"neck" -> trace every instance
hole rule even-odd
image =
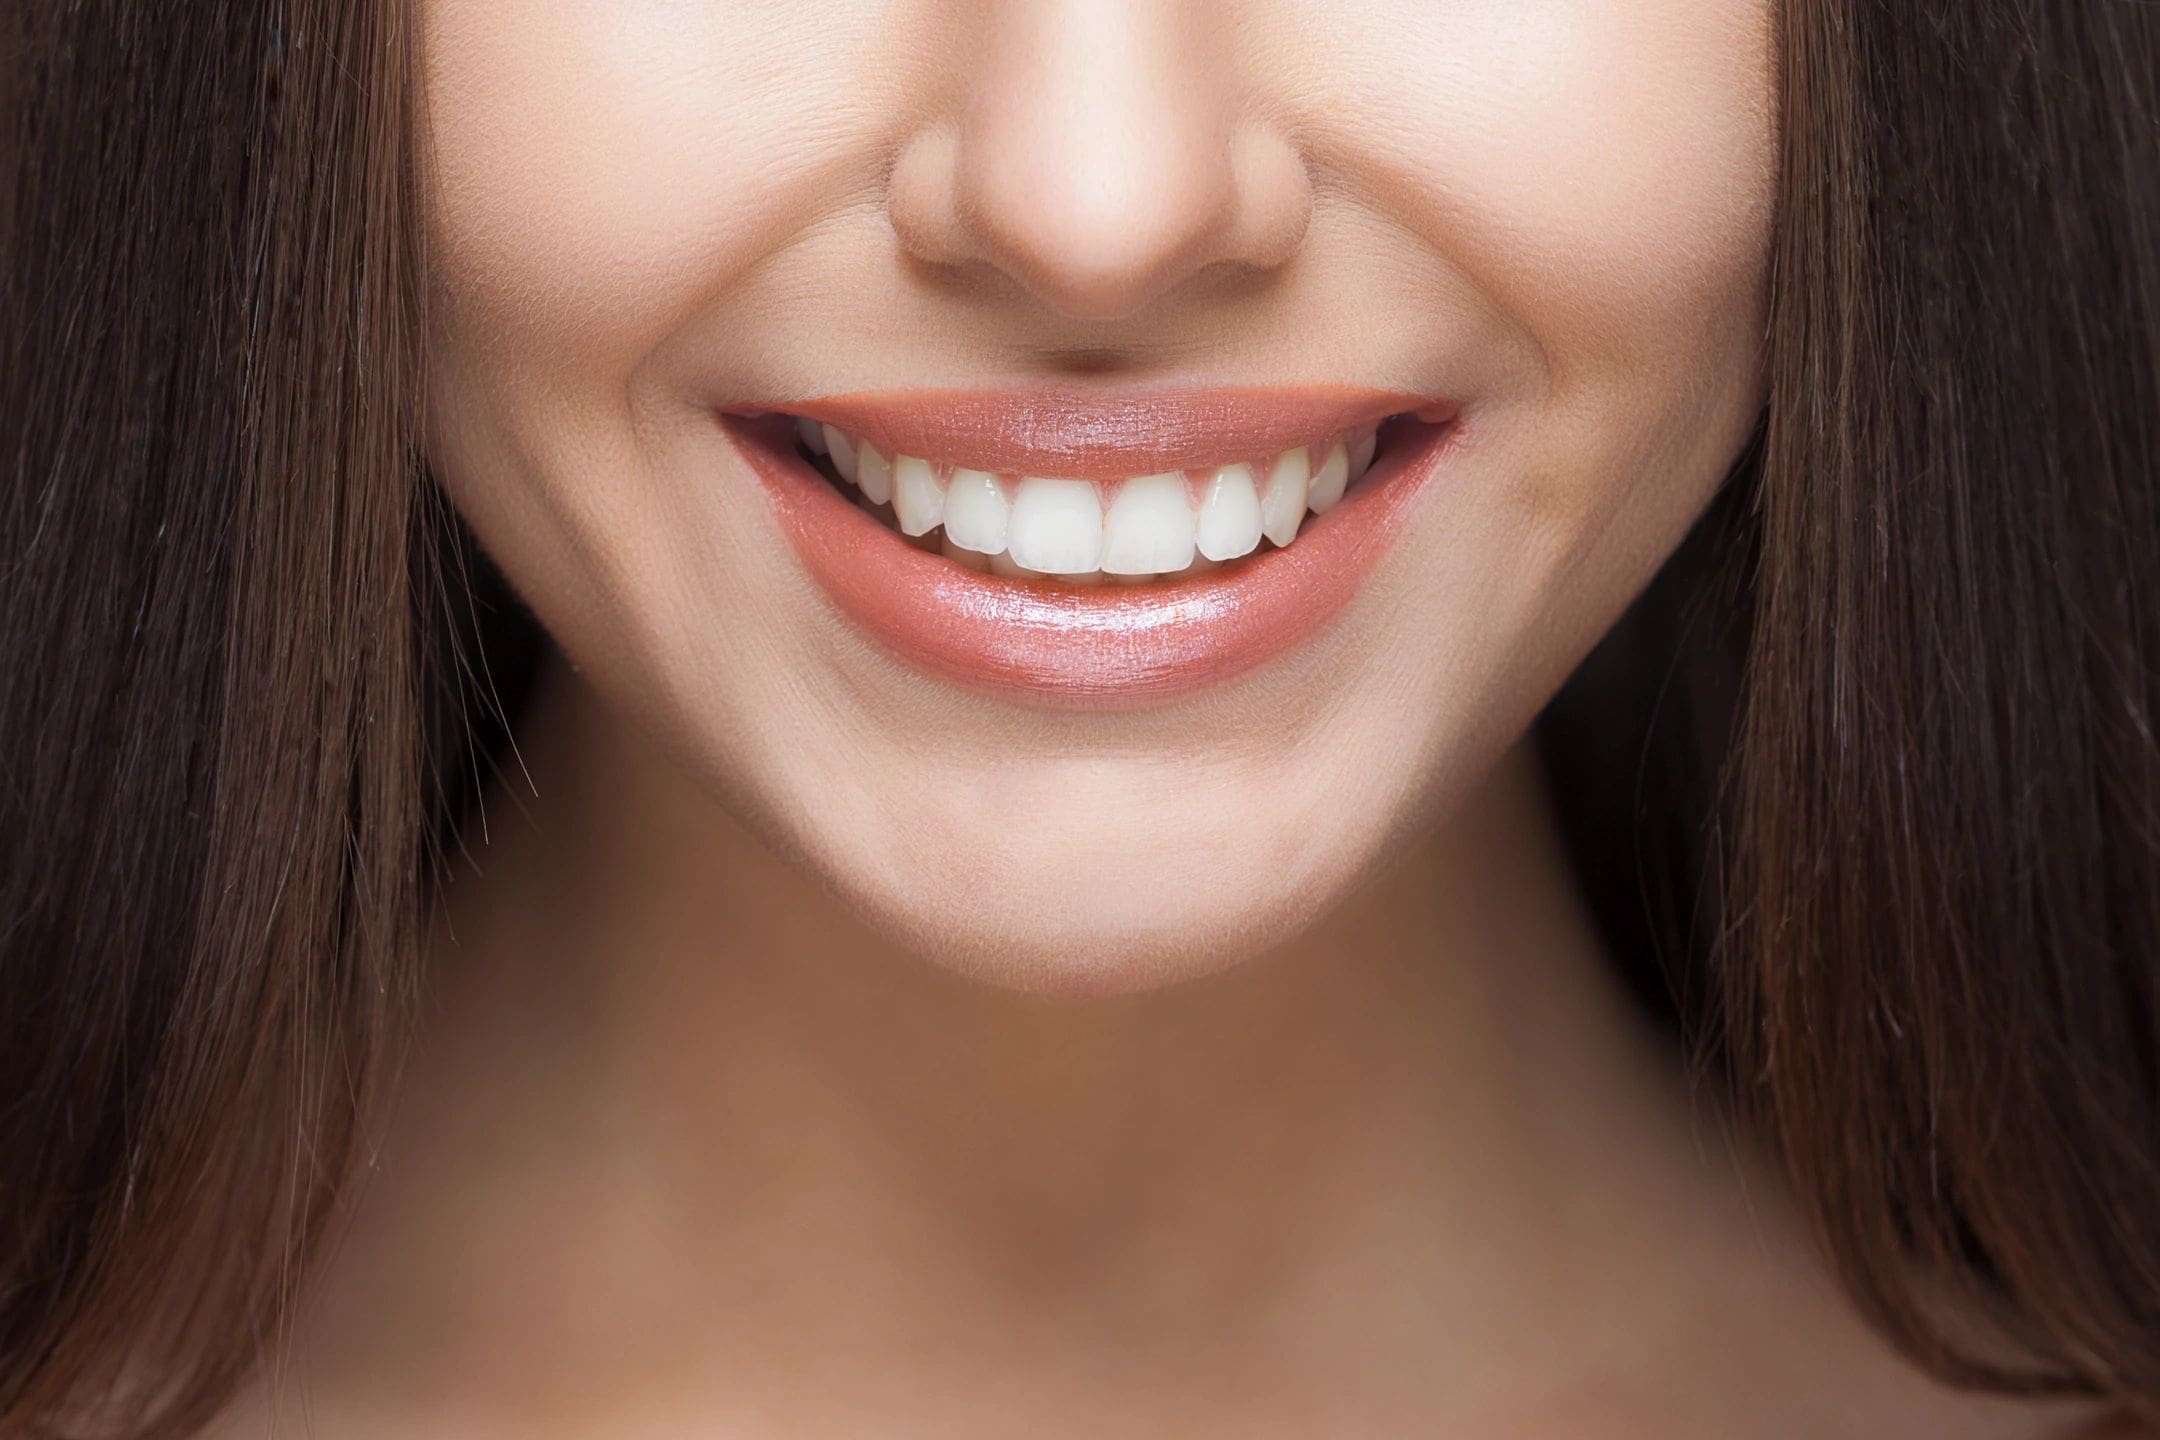
[[[1866,1337],[1799,1244],[1793,1220],[1715,1115],[1691,1106],[1678,1065],[1614,983],[1570,885],[1534,762],[1518,750],[1440,824],[1399,840],[1393,865],[1290,943],[1172,987],[1087,997],[1022,994],[963,978],[855,919],[559,669],[528,708],[511,777],[466,837],[473,858],[444,895],[421,1031],[386,1138],[301,1344],[315,1411],[401,1394],[427,1415],[525,1413],[542,1400],[570,1434],[673,1406],[655,1433],[685,1433],[733,1414],[750,1430],[856,1432],[897,1405],[924,1431],[1008,1432],[1056,1414],[1078,1433],[1252,1428],[1301,1414],[1316,1432],[1459,1433],[1755,1433],[1841,1433],[1848,1405],[1904,1417],[1886,1433],[1946,1433],[1947,1405]]]
[[[953,974],[857,921],[675,770],[568,673],[556,670],[537,699],[520,747],[536,793],[493,808],[482,886],[465,880],[449,906],[443,1014],[466,1059],[519,1076],[571,1152],[595,1155],[579,1123],[605,1121],[604,1149],[676,1198],[702,1252],[744,1243],[749,1208],[790,1229],[788,1249],[850,1254],[850,1287],[919,1285],[921,1266],[952,1265],[983,1306],[1020,1310],[1043,1297],[1181,1287],[1148,1302],[1196,1308],[1233,1301],[1240,1280],[1337,1270],[1347,1250],[1389,1235],[1386,1264],[1458,1240],[1449,1289],[1476,1295],[1464,1264],[1490,1265],[1485,1284],[1520,1284],[1493,1233],[1579,1212],[1581,1198],[1552,1177],[1650,1174],[1641,1157],[1685,1142],[1668,1065],[1604,966],[1553,838],[1535,764],[1519,750],[1441,827],[1402,840],[1391,867],[1293,942],[1202,979],[1139,993],[1079,998],[1007,992]]]

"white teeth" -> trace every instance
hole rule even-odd
[[[855,483],[857,475],[857,457],[854,443],[846,433],[826,423],[822,428],[828,453],[837,472],[850,483]]]
[[[1348,447],[1347,455],[1349,477],[1354,479],[1362,476],[1370,466],[1376,452],[1377,442],[1377,430],[1372,428],[1362,428],[1353,434]]]
[[[1117,482],[1032,476],[1008,480],[982,470],[954,466],[945,482],[927,458],[883,453],[871,442],[826,424],[798,417],[797,432],[807,451],[828,457],[833,472],[860,490],[871,505],[893,507],[886,514],[910,540],[976,569],[1012,576],[1056,576],[1078,583],[1137,583],[1205,572],[1257,550],[1264,540],[1282,548],[1298,539],[1306,514],[1325,514],[1367,472],[1377,453],[1377,426],[1365,426],[1318,445],[1294,447],[1265,464],[1237,463],[1218,466],[1200,486],[1197,500],[1181,471],[1144,475]]]
[[[1165,473],[1129,479],[1115,491],[1104,524],[1101,569],[1112,576],[1148,575],[1178,571],[1190,564],[1195,554],[1195,528],[1184,475]]]
[[[855,478],[866,499],[875,504],[885,504],[893,498],[892,468],[889,462],[870,442],[863,441],[857,451],[858,472]]]
[[[1271,467],[1260,503],[1263,533],[1277,546],[1286,546],[1295,538],[1306,512],[1310,464],[1309,452],[1304,446],[1283,453]]]
[[[1010,515],[1010,507],[994,476],[978,469],[955,468],[947,488],[944,520],[945,534],[956,545],[990,555],[1003,551],[1007,545]]]
[[[1338,440],[1330,446],[1320,467],[1312,476],[1308,490],[1308,506],[1314,514],[1323,514],[1341,499],[1348,477],[1348,459],[1345,446]]]
[[[1209,484],[1196,524],[1196,543],[1201,554],[1211,559],[1228,561],[1256,550],[1262,537],[1262,516],[1251,469],[1245,463],[1219,467]]]
[[[1014,495],[1009,524],[1008,547],[1015,561],[1028,568],[1059,575],[1082,574],[1099,570],[1103,546],[1103,513],[1096,486],[1089,480],[1022,477]]]
[[[939,484],[928,462],[920,458],[902,455],[892,465],[892,496],[899,524],[905,535],[922,535],[943,523],[946,501],[945,487]]]

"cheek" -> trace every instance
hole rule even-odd
[[[840,80],[783,5],[679,0],[422,0],[429,271],[432,277],[427,454],[461,510],[566,642],[658,624],[641,586],[676,562],[663,542],[673,501],[663,484],[623,501],[657,474],[685,394],[660,363],[687,318],[709,308],[830,201],[841,134],[855,123],[823,94]],[[731,530],[707,525],[716,545],[729,543]]]
[[[1497,315],[1534,360],[1490,406],[1491,438],[1510,459],[1504,499],[1548,607],[1563,592],[1611,609],[1645,579],[1706,502],[1758,411],[1771,219],[1776,187],[1775,19],[1766,0],[1471,0],[1438,8],[1414,48],[1437,64],[1390,72],[1368,123],[1395,127],[1401,203],[1454,269],[1470,303]]]
[[[1616,361],[1665,369],[1718,350],[1733,328],[1755,323],[1774,187],[1774,30],[1768,0],[1468,0],[1432,8],[1400,45],[1371,53],[1375,83],[1360,90],[1364,128],[1392,138],[1394,172],[1408,216],[1484,297],[1529,332],[1556,384]]]
[[[428,0],[424,48],[432,172],[431,263],[463,349],[504,364],[574,355],[588,378],[625,373],[702,302],[791,235],[840,184],[829,163],[852,124],[814,45],[779,7],[642,0]]]

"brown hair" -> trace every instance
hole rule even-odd
[[[1947,1377],[2002,1389],[2101,1392],[2160,1411],[2160,421],[2160,7],[2143,0],[1911,0],[1899,6],[1784,0],[1783,155],[1765,422],[1710,514],[1540,723],[1585,878],[1621,960],[1677,1019],[1776,1146],[1851,1292],[1885,1332]],[[187,1434],[271,1344],[351,1151],[411,978],[431,866],[476,756],[462,564],[469,548],[417,457],[422,278],[410,14],[398,1],[230,0],[176,25],[127,0],[0,10],[0,398],[0,1173],[0,1431]]]

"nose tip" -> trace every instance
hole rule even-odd
[[[1027,4],[1011,6],[956,115],[911,136],[893,171],[889,199],[891,222],[911,255],[933,264],[993,266],[1060,313],[1088,319],[1119,319],[1156,300],[1201,270],[1226,264],[1265,269],[1279,266],[1295,252],[1310,218],[1310,185],[1302,160],[1281,135],[1238,113],[1225,76],[1198,71],[1210,47],[1179,47],[1161,12],[1179,8],[1160,0],[1125,6],[1085,0],[1072,4]]]

